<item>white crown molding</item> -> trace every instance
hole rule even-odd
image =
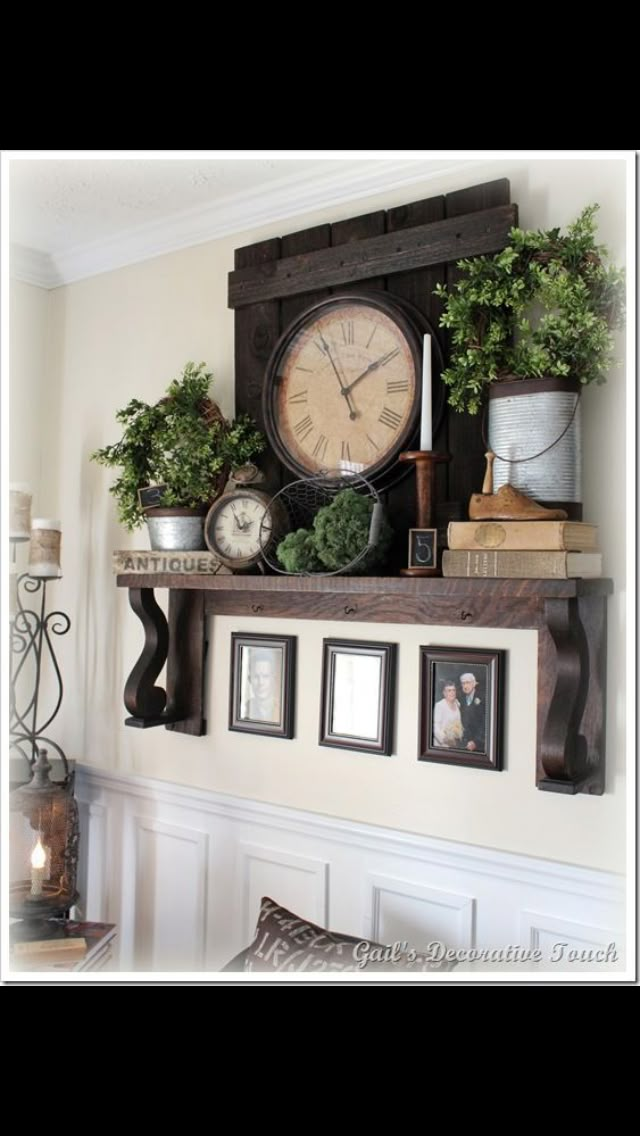
[[[335,162],[327,162],[327,173],[315,170],[220,200],[213,204],[179,213],[126,231],[110,239],[47,255],[23,248],[12,260],[12,274],[18,278],[48,288],[66,284],[276,221],[431,180],[447,178],[453,173],[462,170],[466,173],[483,163],[475,160],[438,160],[422,159],[344,161],[336,171]]]
[[[64,279],[59,276],[54,263],[49,255],[38,250],[12,243],[10,247],[10,275],[15,279],[28,284],[48,289],[52,289],[65,283]]]

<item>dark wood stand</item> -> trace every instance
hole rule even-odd
[[[206,617],[219,614],[292,619],[340,620],[346,625],[354,621],[537,630],[538,634],[538,710],[536,783],[539,789],[567,794],[604,792],[606,641],[606,599],[613,589],[610,579],[567,580],[365,577],[203,576],[159,574],[117,576],[117,586],[130,588],[132,605],[145,628],[145,645],[127,683],[127,708],[136,715],[138,726],[166,725],[167,729],[196,736],[206,733],[204,714],[204,682],[206,647]],[[154,682],[167,659],[166,706],[169,722],[158,714],[159,697]],[[149,602],[156,586],[170,589],[168,623],[159,605]]]
[[[416,468],[416,528],[421,529],[433,529],[434,521],[435,497],[435,471],[437,463],[451,461],[451,455],[432,451],[405,451],[398,456],[400,461],[414,463]],[[423,567],[411,566],[401,570],[402,576],[417,577],[433,577],[441,575],[441,571],[436,562],[432,567]]]

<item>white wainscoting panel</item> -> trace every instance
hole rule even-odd
[[[270,846],[251,844],[240,841],[238,849],[239,889],[242,905],[242,920],[246,944],[251,941],[255,932],[256,914],[263,896],[278,897],[277,902],[313,922],[326,926],[329,919],[328,896],[329,862],[298,855]]]
[[[385,943],[405,941],[416,947],[416,932],[420,937],[422,947],[434,939],[456,948],[467,948],[474,945],[474,925],[475,897],[411,883],[406,880],[372,874],[368,880],[370,891],[370,935],[375,941]]]
[[[134,964],[142,970],[177,970],[198,971],[203,968],[205,956],[206,894],[209,837],[207,833],[170,825],[155,819],[135,817],[136,858]]]
[[[135,776],[128,777],[81,766],[75,779],[81,812],[82,908],[88,918],[117,923],[121,970],[217,972],[252,940],[261,897],[265,894],[304,917],[337,931],[386,943],[403,942],[421,952],[434,939],[456,950],[526,947],[550,954],[559,940],[575,948],[602,948],[613,941],[623,957],[624,880],[613,874],[401,832]],[[570,962],[554,967],[559,979],[565,981],[577,968]]]
[[[592,970],[597,969],[592,964],[594,959],[609,967],[618,962],[624,963],[624,952],[620,937],[612,936],[610,927],[595,926],[555,917],[546,913],[523,910],[521,914],[522,944],[542,951],[544,956],[563,961],[575,968]]]

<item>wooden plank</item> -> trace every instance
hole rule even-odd
[[[471,213],[481,210],[491,209],[510,203],[510,181],[506,178],[501,178],[486,183],[482,183],[453,192],[446,196],[446,217],[452,217]],[[517,207],[515,206],[516,218],[513,224],[517,224]]]
[[[281,247],[282,257],[286,258],[302,256],[309,258],[310,266],[314,259],[314,254],[323,249],[329,248],[331,243],[331,228],[329,224],[325,224],[282,237]],[[281,329],[284,331],[293,319],[309,306],[324,299],[330,295],[330,289],[325,287],[312,292],[283,298],[281,305]],[[288,470],[285,466],[280,465],[280,484],[285,485],[297,479],[299,475]]]
[[[494,252],[504,247],[509,230],[514,223],[515,211],[510,205],[466,216],[415,227],[404,231],[402,236],[393,232],[315,253],[311,267],[307,256],[295,256],[278,261],[272,260],[254,267],[239,268],[229,275],[228,305],[237,308],[278,298],[310,292],[327,286],[334,287],[434,265],[472,255]]]
[[[383,210],[334,223],[331,227],[331,245],[336,248],[352,243],[366,240],[383,235],[386,230],[386,214]],[[342,283],[338,288],[333,290],[343,292],[357,291],[362,289],[362,279]],[[365,285],[366,289],[385,289],[385,276],[367,278]]]
[[[205,611],[210,615],[257,616],[281,620],[294,619],[308,619],[326,621],[338,621],[345,625],[356,622],[365,622],[476,627],[497,626],[514,629],[535,629],[542,626],[542,605],[536,597],[506,601],[486,596],[474,603],[473,608],[452,597],[404,597],[391,594],[381,595],[370,592],[348,597],[326,591],[311,593],[239,593],[206,591],[205,596]]]
[[[308,262],[311,267],[315,258],[311,255],[323,249],[329,248],[331,243],[331,228],[329,224],[325,224],[287,235],[281,239],[281,254],[284,259],[301,256],[308,258]],[[307,307],[314,303],[319,302],[331,293],[327,286],[310,293],[286,297],[281,302],[281,327],[283,331],[294,318]]]
[[[266,364],[280,333],[280,307],[276,299],[269,299],[238,310],[235,314],[235,414],[247,413],[255,420],[259,428],[264,432],[264,420],[262,410],[262,388]],[[235,250],[235,266],[238,271],[254,270],[260,267],[264,268],[277,262],[280,253],[281,243],[278,237]],[[280,465],[275,457],[267,448],[259,457],[259,463],[275,492],[280,486]]]
[[[539,599],[568,598],[579,596],[603,596],[613,593],[613,584],[609,578],[579,579],[474,579],[458,577],[419,579],[396,576],[359,576],[337,575],[332,576],[264,575],[193,576],[176,574],[152,574],[145,576],[124,573],[116,577],[117,587],[150,588],[159,587],[217,592],[242,593],[254,593],[259,603],[262,595],[273,592],[296,593],[317,593],[326,592],[348,596],[369,593],[380,596],[393,595],[416,599],[429,599],[438,596],[454,596],[471,600],[483,597],[504,599],[534,597]]]
[[[438,324],[442,305],[433,294],[436,284],[445,280],[445,266],[441,264],[396,274],[387,279],[388,292],[408,301],[426,317],[436,336],[440,337]],[[404,465],[405,474],[389,491],[386,497],[387,513],[397,535],[394,547],[392,570],[407,566],[408,529],[416,525],[415,467]],[[414,227],[441,221],[445,215],[444,196],[438,196],[391,209],[387,215],[387,231],[392,233],[403,232]],[[438,463],[436,470],[436,482],[435,503],[446,500],[448,491],[447,470],[448,463]],[[433,448],[439,452],[447,452],[447,414],[434,439]]]
[[[206,649],[204,622],[204,596],[202,592],[171,589],[169,597],[169,651],[167,661],[167,711],[170,716],[180,719],[167,725],[166,729],[194,736],[202,736],[206,731],[204,716],[204,669]]]
[[[450,410],[448,414],[448,446],[454,460],[450,463],[449,482],[449,496],[452,501],[459,501],[466,519],[469,496],[481,488],[485,465],[484,455],[486,448],[483,438],[483,414],[471,415]],[[497,208],[510,208],[512,219],[500,246],[490,250],[478,249],[468,255],[478,255],[483,252],[496,252],[507,243],[509,226],[517,224],[517,206],[508,204],[510,197],[510,185],[508,179],[499,179],[492,182],[470,187],[447,195],[445,199],[446,217],[455,223],[458,218],[463,216],[465,221],[477,210],[480,217],[485,216],[485,210],[493,211]],[[447,284],[451,287],[461,275],[455,264],[448,264],[447,269]],[[446,337],[446,355],[449,355],[448,337]]]

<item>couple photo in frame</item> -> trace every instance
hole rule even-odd
[[[487,651],[473,648],[424,647],[420,648],[420,699],[419,760],[461,765],[498,771],[502,770],[502,753],[504,682],[504,650]]]

